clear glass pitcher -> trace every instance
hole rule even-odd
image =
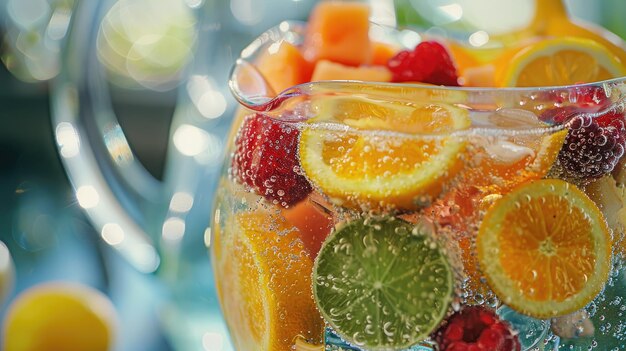
[[[314,1],[273,0],[258,4],[252,1],[181,0],[173,1],[108,0],[110,1],[76,1],[62,60],[61,74],[54,80],[52,93],[53,123],[60,154],[81,205],[86,211],[105,242],[115,249],[140,271],[154,274],[165,283],[171,293],[171,303],[164,311],[163,322],[175,347],[182,350],[209,350],[219,344],[226,350],[230,347],[220,316],[206,247],[211,244],[211,206],[222,171],[222,160],[228,151],[228,132],[236,107],[227,86],[228,74],[240,50],[260,33],[284,19],[305,19]],[[160,108],[160,98],[176,100],[169,132],[167,154],[162,181],[148,173],[135,153],[116,115],[113,100],[145,101]],[[491,41],[478,31],[454,31],[453,21],[427,24],[432,33],[464,37],[470,44],[498,46],[498,40],[506,40],[507,31],[496,28]],[[399,23],[402,2],[372,1],[372,21],[393,27]],[[453,4],[438,3],[432,6],[447,20],[454,19],[470,2],[460,2]],[[405,45],[416,44],[416,31],[406,31],[396,38]],[[263,102],[240,91],[237,97],[249,106]],[[523,20],[531,22],[535,1],[526,1],[529,16]],[[176,94],[165,93],[157,98],[145,91],[172,91],[174,86]]]

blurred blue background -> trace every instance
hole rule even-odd
[[[101,290],[111,298],[119,313],[121,323],[116,351],[200,350],[225,351],[230,349],[218,311],[203,233],[209,225],[210,200],[223,149],[222,144],[235,104],[226,87],[228,70],[243,47],[261,32],[285,19],[306,19],[313,2],[304,0],[109,0],[0,0],[0,209],[0,240],[8,246],[16,265],[16,283],[8,302],[24,290],[43,281],[64,280],[81,282]],[[52,115],[60,83],[81,81],[91,70],[75,70],[88,61],[70,61],[84,53],[79,44],[87,39],[95,53],[82,59],[98,61],[99,83],[124,135],[131,153],[156,183],[166,188],[151,208],[135,216],[146,221],[142,228],[161,250],[160,264],[144,271],[116,246],[119,234],[84,212],[91,207],[89,193],[79,202],[77,177],[70,183],[63,164],[74,156],[70,137],[66,139],[60,120]],[[626,13],[626,3],[618,0],[590,1],[568,1],[571,11],[577,16],[603,25],[624,37],[626,26],[620,15]],[[393,1],[372,0],[382,10],[394,7]],[[413,1],[396,1],[396,5],[412,8]],[[98,3],[93,13],[80,8]],[[6,303],[0,309],[0,318],[4,318]]]

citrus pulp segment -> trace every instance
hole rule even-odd
[[[213,249],[217,255],[214,259],[214,264],[218,293],[227,322],[238,350],[276,351],[289,350],[293,345],[295,335],[300,335],[314,342],[320,342],[323,329],[323,324],[310,293],[312,263],[300,239],[296,228],[288,224],[282,216],[258,209],[256,212],[238,213],[226,217],[221,229],[215,231],[214,246],[219,246],[219,250]]]
[[[523,184],[496,202],[488,211],[481,224],[477,240],[478,260],[489,284],[499,298],[509,306],[525,314],[538,318],[549,318],[566,314],[584,307],[600,292],[608,278],[611,264],[611,239],[605,220],[593,201],[572,184],[556,179],[548,179]]]
[[[526,46],[521,49],[510,49],[518,50],[505,65],[500,65],[499,70],[496,74],[496,82],[499,86],[508,87],[519,87],[556,86],[595,82],[620,77],[626,75],[626,69],[616,56],[602,45],[590,39],[570,37],[561,37],[541,40]]]
[[[439,195],[448,181],[454,177],[462,167],[460,156],[466,144],[461,137],[449,135],[452,131],[466,129],[471,123],[466,110],[443,104],[425,103],[394,103],[358,97],[336,96],[312,102],[317,114],[302,131],[299,150],[301,164],[306,176],[330,198],[347,207],[366,209],[416,209]]]
[[[318,307],[327,322],[344,340],[368,350],[395,350],[409,347],[427,338],[445,316],[452,298],[453,284],[453,273],[446,257],[435,241],[412,225],[399,219],[389,218],[377,219],[369,218],[354,220],[336,229],[325,242],[315,262],[313,277],[313,293]]]

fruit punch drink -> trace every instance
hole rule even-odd
[[[622,160],[626,145],[624,109],[625,87],[621,49],[590,37],[562,37],[548,33],[502,49],[503,67],[494,59],[485,60],[455,43],[427,39],[408,49],[398,43],[399,32],[368,23],[368,8],[360,3],[320,3],[307,24],[285,22],[266,33],[245,50],[233,71],[229,86],[244,108],[237,115],[229,142],[229,154],[219,186],[212,226],[211,253],[220,302],[237,350],[518,350],[577,349],[621,350],[626,344],[626,280],[624,231],[626,168]],[[484,81],[498,87],[458,87]]]

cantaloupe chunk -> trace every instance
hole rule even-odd
[[[256,66],[276,93],[279,93],[286,89],[295,85],[307,82],[310,80],[313,67],[312,63],[305,60],[298,48],[288,42],[282,41],[270,45],[266,51],[262,53],[257,62]]]
[[[389,60],[398,53],[401,49],[393,45],[380,42],[371,42],[371,65],[386,65]]]
[[[324,60],[320,60],[316,65],[312,76],[311,81],[336,80],[354,80],[378,82],[390,82],[392,78],[391,72],[384,66],[364,66],[356,67],[348,66]]]
[[[289,223],[298,228],[301,240],[313,259],[317,256],[323,242],[331,231],[334,223],[332,215],[326,213],[311,201],[307,199],[289,208],[282,211],[282,213]]]
[[[311,62],[324,59],[348,65],[356,66],[369,62],[371,53],[369,34],[369,7],[366,3],[349,2],[325,1],[318,4],[309,19],[308,26],[303,48],[304,57]]]
[[[462,86],[477,87],[495,87],[495,73],[496,69],[493,64],[487,64],[481,66],[473,67],[465,69],[461,77],[463,82]]]

